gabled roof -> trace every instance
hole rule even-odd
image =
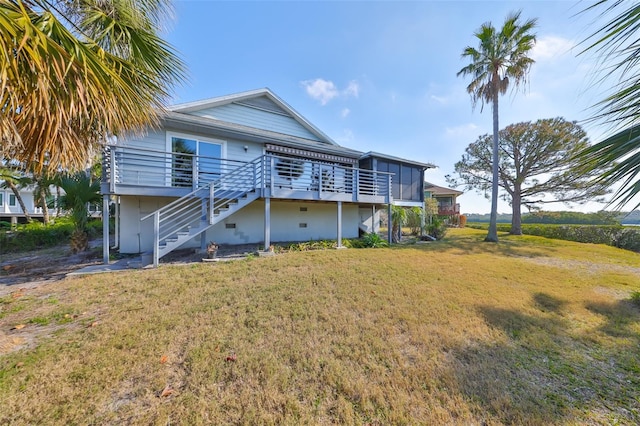
[[[176,113],[188,114],[225,105],[233,104],[248,105],[291,117],[304,128],[316,136],[322,142],[333,145],[339,145],[298,113],[290,106],[267,88],[260,89],[248,91],[197,101],[179,104],[168,107],[169,111]]]
[[[440,186],[424,181],[424,191],[428,191],[436,195],[446,196],[447,195],[454,195],[458,196],[463,194],[465,192],[449,188]]]
[[[164,124],[175,130],[184,131],[195,131],[206,134],[213,129],[219,134],[231,137],[236,137],[240,135],[245,139],[260,143],[270,143],[300,149],[309,149],[334,155],[346,156],[350,158],[357,159],[361,156],[361,152],[335,144],[330,144],[261,129],[214,119],[202,117],[196,115],[184,114],[173,112],[167,112],[161,117]]]
[[[389,155],[371,151],[369,151],[361,156],[360,159],[370,158],[380,158],[411,165],[425,169],[433,168],[438,167],[430,163],[423,163],[415,161]]]

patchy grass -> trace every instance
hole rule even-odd
[[[502,236],[500,244],[482,243],[485,231],[451,230],[444,241],[387,248],[299,252],[235,262],[196,264],[64,280],[0,302],[0,339],[23,339],[25,348],[0,354],[0,423],[27,424],[620,424],[638,424],[640,419],[640,308],[630,300],[640,289],[640,255],[610,247],[531,237]]]

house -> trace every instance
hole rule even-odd
[[[15,193],[6,185],[4,181],[0,180],[0,221],[5,221],[14,224],[26,222],[26,217],[19,200]],[[22,187],[17,189],[18,193],[24,204],[26,211],[32,219],[41,219],[43,216],[43,209],[35,204],[33,192],[33,187]],[[55,195],[55,189],[53,186],[50,191]]]
[[[438,201],[438,214],[442,216],[449,216],[450,219],[456,220],[460,213],[460,205],[457,201],[457,197],[463,194],[464,192],[453,189],[432,184],[428,182],[424,182],[424,193],[425,199],[434,198]]]
[[[102,189],[104,207],[112,199],[118,199],[116,214],[116,237],[121,253],[148,253],[155,266],[162,256],[179,247],[204,248],[209,241],[225,244],[259,244],[268,249],[272,242],[336,239],[340,246],[342,238],[357,238],[361,232],[379,232],[379,211],[392,205],[423,206],[423,174],[432,165],[372,152],[365,153],[338,145],[267,88],[173,106],[162,116],[160,128],[150,130],[142,137],[129,136],[105,147]],[[103,254],[107,263],[109,253],[108,238],[104,238]],[[105,237],[110,232],[105,224]]]

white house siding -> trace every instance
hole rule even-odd
[[[16,197],[14,206],[9,205],[10,199],[14,194],[12,190],[0,190],[2,201],[0,204],[0,213],[9,215],[14,216],[19,216],[24,215],[20,205]],[[34,203],[33,195],[32,190],[20,190],[20,194],[23,201],[28,212],[31,214],[35,213],[36,209]]]
[[[271,206],[271,242],[335,239],[337,235],[337,203],[313,203],[277,201],[272,199]],[[137,253],[153,250],[153,218],[140,222],[140,218],[169,203],[172,199],[168,198],[152,197],[122,196],[120,208],[121,237],[120,253]],[[206,232],[206,241],[215,241],[221,244],[259,244],[264,241],[264,200],[258,200],[217,224]],[[360,217],[357,205],[344,203],[342,211],[342,238],[357,238],[360,221]],[[200,247],[200,238],[199,236],[182,247]],[[226,227],[234,223],[235,227]],[[306,228],[299,225],[306,224]],[[301,207],[307,210],[301,211]]]
[[[153,219],[152,217],[141,223],[140,218],[155,211],[165,205],[174,200],[173,198],[155,197],[120,196],[120,252],[125,253],[138,253],[152,250],[153,246]]]
[[[262,155],[263,155],[263,145],[258,143],[238,141],[238,140],[229,139],[227,142],[227,159],[230,160],[249,162]]]
[[[126,147],[130,147],[153,150],[166,151],[166,134],[165,130],[149,130],[143,137],[130,137],[117,142]]]
[[[375,217],[372,218],[373,209],[370,205],[365,207],[359,207],[360,228],[365,232],[369,233],[376,232],[380,232],[380,226],[381,210],[386,206],[376,206]]]
[[[227,104],[190,113],[198,116],[216,119],[229,122],[256,128],[299,137],[322,142],[318,137],[289,115],[280,114],[243,105],[233,104]]]
[[[335,240],[337,235],[337,203],[313,203],[277,201],[272,199],[271,206],[271,242],[322,240]],[[264,200],[258,200],[208,230],[206,237],[207,241],[215,241],[222,244],[247,244],[260,243],[264,241]],[[343,238],[358,238],[359,217],[357,204],[343,204],[342,215]],[[227,224],[235,224],[235,228],[227,228]]]
[[[166,177],[157,171],[159,167],[171,168],[171,159],[167,155],[164,166],[160,157],[157,160],[146,165],[139,161],[134,164],[126,164],[120,167],[118,173],[123,182],[145,186],[164,186],[168,184]],[[136,148],[166,152],[166,132],[163,130],[152,130],[142,137],[131,137],[118,142],[125,147]],[[148,157],[151,157],[151,152]]]

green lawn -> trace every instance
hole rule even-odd
[[[640,289],[640,255],[615,248],[534,237],[501,235],[500,244],[483,243],[484,231],[454,229],[443,241],[378,249],[357,249],[298,252],[225,263],[205,263],[71,279],[0,298],[0,424],[504,424],[640,424],[640,308],[629,299]]]

